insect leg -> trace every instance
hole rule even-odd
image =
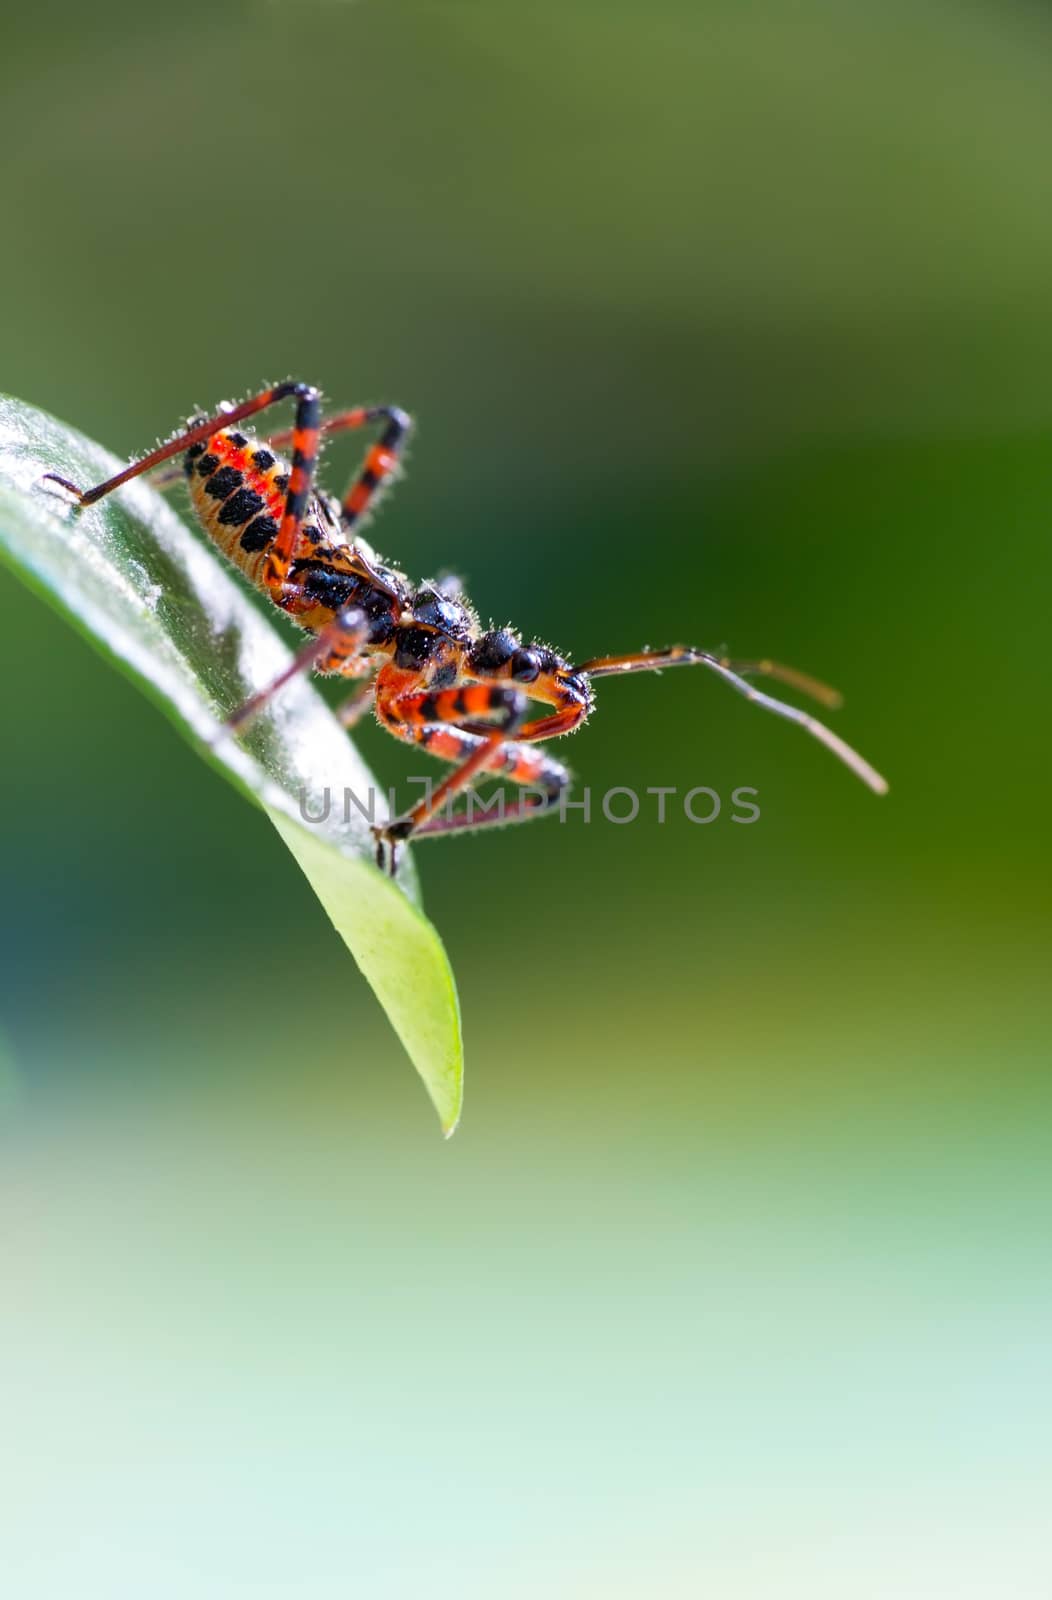
[[[346,532],[361,519],[397,470],[402,451],[413,425],[410,415],[398,407],[379,406],[349,408],[323,420],[320,431],[323,436],[357,429],[382,420],[385,424],[381,437],[368,453],[362,467],[353,479],[343,501],[342,524]],[[293,440],[293,430],[283,429],[268,436],[266,443],[278,452],[287,449]],[[178,482],[180,475],[174,472],[155,483],[162,487]]]
[[[366,408],[358,407],[339,412],[323,419],[320,432],[323,437],[340,432],[358,428],[372,420],[387,415],[389,408]],[[160,491],[175,487],[184,481],[184,474],[181,467],[163,467],[151,470],[150,485]],[[274,451],[283,452],[292,442],[293,430],[285,428],[264,436],[265,444]],[[398,415],[405,417],[405,412]],[[407,427],[410,420],[406,418]]]
[[[353,480],[342,501],[341,522],[344,532],[351,532],[367,515],[385,486],[389,484],[398,470],[402,450],[412,426],[412,419],[406,412],[396,407],[357,408],[333,419],[334,424],[349,429],[381,421],[384,425],[378,441],[370,448],[358,473]]]
[[[564,782],[549,792],[542,792],[507,803],[492,811],[486,808],[480,816],[471,808],[440,817],[433,817],[416,828],[412,836],[414,841],[461,832],[477,832],[487,827],[512,825],[533,820],[549,813],[558,806],[560,796],[570,784],[567,773]]]
[[[565,766],[547,753],[517,740],[502,742],[494,762],[486,770],[486,776],[500,777],[532,792],[513,802],[504,801],[504,790],[495,791],[497,798],[486,805],[476,807],[473,795],[469,794],[467,808],[456,812],[447,811],[440,817],[433,815],[414,829],[413,837],[467,830],[474,831],[487,827],[528,820],[549,810],[569,786],[571,776]],[[417,743],[431,754],[452,763],[463,762],[484,742],[484,736],[452,726],[432,725],[417,734]]]
[[[57,482],[74,494],[82,505],[93,504],[124,484],[181,453],[195,443],[203,443],[216,433],[269,407],[290,396],[295,396],[301,408],[304,403],[319,405],[318,391],[305,383],[290,380],[262,391],[244,402],[221,409],[209,417],[196,420],[186,428],[112,477],[86,490],[82,490],[57,474],[47,473],[43,477]]]
[[[456,764],[453,772],[401,817],[377,829],[378,863],[382,865],[383,843],[392,845],[391,871],[396,845],[421,830],[436,833],[519,820],[548,808],[570,782],[566,768],[545,753],[508,738],[525,711],[526,696],[511,685],[475,685],[436,691],[408,690],[403,686],[386,690],[382,671],[378,683],[377,711],[381,721],[397,738],[419,745],[433,755]],[[537,793],[509,807],[484,808],[479,816],[470,810],[453,818],[437,818],[437,814],[481,772],[505,777],[523,787],[532,787]],[[477,720],[483,717],[498,719],[496,728]],[[460,725],[470,719],[474,732]]]
[[[455,770],[410,810],[383,830],[387,839],[400,841],[408,838],[418,825],[439,811],[447,801],[463,790],[477,774],[497,765],[506,739],[522,719],[527,699],[520,690],[504,685],[479,685],[434,691],[386,692],[382,671],[378,685],[377,711],[381,722],[399,737],[428,746],[438,755],[440,744],[437,734],[429,734],[429,725],[460,722],[467,718],[488,718],[487,732],[471,736],[458,729],[460,739],[471,738],[471,746],[451,758],[460,761]]]
[[[320,434],[320,392],[309,384],[290,380],[197,422],[107,480],[85,491],[55,474],[45,474],[77,495],[81,505],[91,505],[123,484],[198,443],[204,443],[217,432],[293,395],[296,400],[292,465],[280,527],[266,558],[261,579],[274,603],[284,610],[294,608],[296,589],[288,583],[290,568],[311,494]]]
[[[370,676],[357,689],[336,707],[335,714],[344,728],[351,730],[374,705],[376,687],[374,678]]]
[[[292,660],[272,682],[251,696],[226,719],[225,726],[233,733],[240,734],[280,689],[296,676],[316,669],[329,672],[344,670],[350,665],[368,637],[369,623],[363,612],[355,608],[349,608],[332,619],[295,654]]]

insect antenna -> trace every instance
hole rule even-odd
[[[766,694],[747,681],[740,673],[747,671],[763,673],[812,694],[826,705],[834,706],[840,702],[836,691],[792,669],[767,661],[734,663],[706,652],[676,645],[667,650],[591,659],[574,670],[589,678],[618,675],[682,665],[700,665],[715,673],[747,700],[765,710],[801,727],[829,750],[851,771],[876,794],[882,795],[888,792],[888,783],[864,758],[836,734],[808,712]]]

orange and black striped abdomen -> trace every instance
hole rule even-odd
[[[198,520],[216,546],[263,592],[269,592],[264,576],[267,555],[280,530],[292,471],[289,464],[258,440],[234,430],[224,430],[186,452],[184,464],[190,496]],[[387,639],[402,603],[392,594],[372,592],[320,497],[310,497],[290,566],[283,609],[304,630],[316,633],[349,604],[360,604],[374,624],[375,643]],[[317,670],[340,671],[336,651],[331,663]]]
[[[184,464],[190,496],[197,518],[214,543],[259,588],[266,554],[280,529],[291,472],[290,465],[259,441],[236,430],[221,430],[203,444],[194,445],[185,453]],[[308,545],[320,544],[322,537],[315,506],[309,504],[301,536]]]

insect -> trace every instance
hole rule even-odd
[[[747,679],[764,675],[834,707],[840,696],[812,678],[768,660],[739,661],[685,646],[595,658],[577,665],[505,628],[483,629],[455,579],[414,584],[377,556],[359,532],[383,488],[397,475],[412,419],[398,407],[358,407],[323,418],[320,391],[307,383],[288,381],[189,421],[183,430],[109,479],[85,490],[49,473],[84,506],[94,504],[130,480],[182,454],[184,471],[164,474],[165,484],[184,475],[196,517],[217,548],[310,637],[279,677],[231,713],[226,726],[239,734],[293,675],[313,671],[359,680],[357,691],[337,711],[348,728],[370,707],[387,732],[451,764],[451,772],[406,813],[374,829],[378,864],[395,871],[397,846],[407,839],[530,819],[553,809],[570,782],[568,770],[538,744],[576,729],[594,709],[593,682],[598,678],[683,665],[703,665],[753,703],[806,729],[876,793],[886,793],[887,783],[867,762],[811,714],[760,691]],[[322,435],[376,426],[378,435],[341,502],[315,485],[315,471]],[[500,811],[455,810],[453,802],[483,776],[502,776],[523,792]],[[287,398],[295,401],[294,426],[263,441],[237,426]],[[529,715],[529,701],[545,706],[545,715]],[[279,453],[291,444],[290,463]]]

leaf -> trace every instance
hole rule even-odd
[[[344,796],[348,790],[383,820],[383,796],[337,719],[305,678],[284,688],[238,741],[225,732],[220,720],[287,666],[291,654],[232,569],[142,480],[136,480],[92,508],[78,509],[59,486],[40,481],[49,470],[84,486],[102,480],[122,466],[99,446],[42,412],[0,394],[0,557],[155,700],[200,753],[269,815],[379,999],[428,1090],[447,1136],[457,1124],[462,1097],[462,1058],[458,1002],[452,974],[438,933],[422,914],[413,864],[403,849],[397,885],[375,868],[368,818]],[[324,823],[304,823],[325,813],[325,789],[330,790],[331,813]]]

